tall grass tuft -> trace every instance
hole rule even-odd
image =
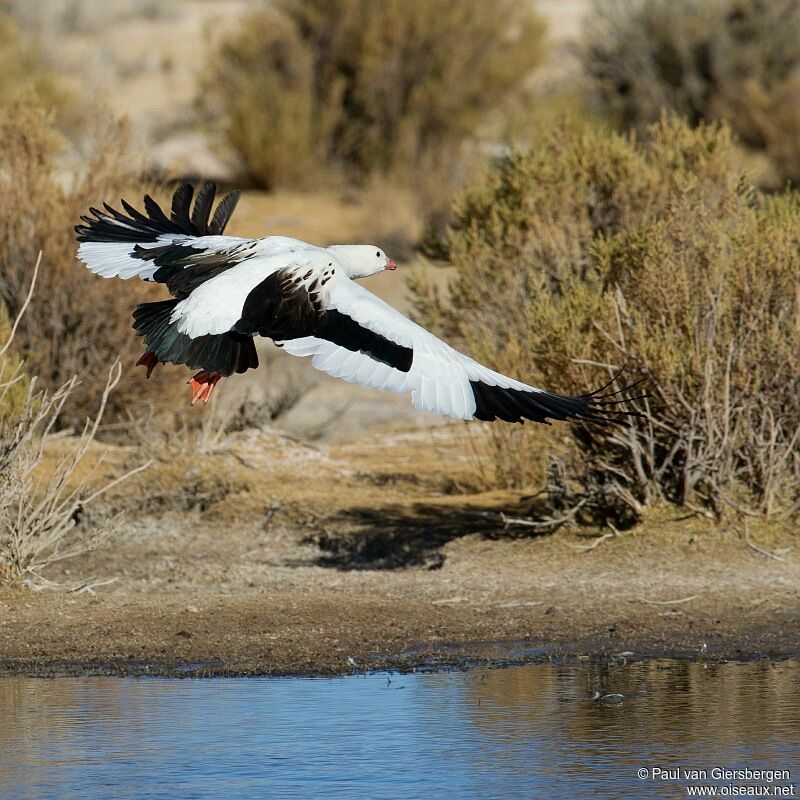
[[[551,389],[573,393],[586,390],[626,363],[631,377],[647,377],[648,400],[634,403],[646,416],[623,430],[577,428],[577,454],[571,471],[553,470],[561,497],[585,498],[584,512],[619,521],[635,519],[647,505],[660,500],[691,506],[714,516],[734,507],[741,513],[789,515],[800,508],[800,193],[764,198],[736,168],[731,134],[726,126],[691,127],[679,118],[666,118],[649,129],[646,140],[592,129],[570,136],[556,130],[545,145],[499,162],[487,180],[465,192],[457,202],[448,251],[459,272],[444,300],[419,279],[414,286],[419,315],[495,367]],[[518,455],[542,434],[540,427],[501,431],[508,441],[492,450],[498,482],[524,484],[528,478]]]

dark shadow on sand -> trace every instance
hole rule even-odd
[[[391,506],[380,509],[368,508],[353,508],[327,520],[324,527],[305,538],[303,542],[316,545],[322,552],[314,563],[320,566],[342,569],[392,569],[408,567],[441,568],[446,558],[440,549],[449,542],[467,535],[479,534],[489,538],[509,537],[514,534],[505,527],[499,511],[513,512],[508,507],[493,509],[460,508],[449,505],[416,504],[412,506]]]

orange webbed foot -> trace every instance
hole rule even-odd
[[[205,371],[201,371],[192,377],[188,382],[191,387],[192,394],[191,405],[194,406],[198,401],[202,401],[204,405],[207,404],[217,384],[222,376],[220,373],[209,373]]]

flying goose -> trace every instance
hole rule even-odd
[[[231,192],[212,211],[217,187],[208,181],[199,190],[192,206],[194,188],[186,183],[175,190],[169,217],[149,195],[144,196],[144,214],[122,199],[124,213],[104,203],[104,212],[93,207],[77,228],[78,258],[93,272],[105,278],[139,279],[165,284],[173,299],[139,304],[133,312],[133,328],[144,339],[146,350],[136,364],[145,366],[148,379],[156,365],[167,362],[201,370],[190,379],[192,403],[207,403],[220,379],[259,366],[253,336],[268,337],[293,356],[310,356],[314,367],[336,377],[378,389],[409,394],[416,408],[455,418],[516,422],[579,419],[600,423],[622,423],[623,416],[636,413],[619,409],[621,391],[607,391],[610,383],[593,392],[572,397],[547,392],[494,371],[460,353],[364,288],[356,280],[397,267],[379,246],[350,244],[319,247],[283,235],[252,239],[223,235],[241,193]]]

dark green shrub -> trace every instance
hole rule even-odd
[[[798,510],[800,476],[800,194],[764,199],[733,166],[732,141],[727,127],[691,127],[679,119],[667,119],[649,129],[645,145],[631,137],[588,129],[580,136],[556,130],[546,145],[498,163],[486,182],[465,192],[457,202],[449,244],[450,259],[459,268],[445,303],[419,280],[414,287],[421,316],[492,366],[546,388],[575,393],[601,383],[606,372],[628,363],[628,378],[648,377],[649,401],[635,403],[647,416],[623,431],[576,428],[582,497],[591,497],[598,514],[626,518],[658,499],[705,507],[717,515],[726,506],[749,504],[762,513]],[[493,451],[498,479],[505,484],[526,483],[517,456],[529,438],[541,437],[541,427],[499,430],[515,441]]]

